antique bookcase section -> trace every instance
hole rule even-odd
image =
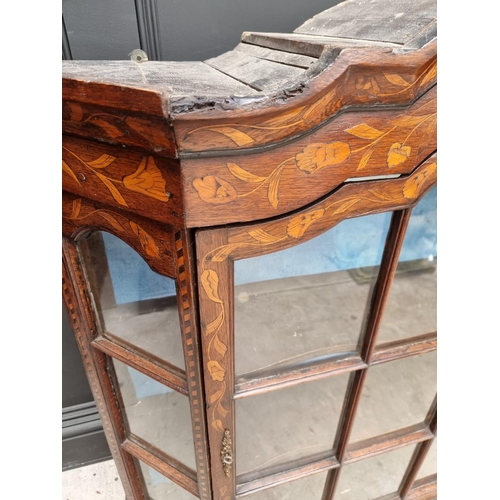
[[[412,172],[397,178],[345,184],[328,196],[296,213],[266,222],[196,231],[201,332],[214,499],[229,500],[243,496],[265,500],[286,489],[287,482],[298,479],[290,491],[302,498],[345,498],[343,492],[378,467],[385,486],[371,491],[371,498],[411,498],[432,490],[436,478],[432,476],[414,481],[436,433],[436,402],[432,376],[435,363],[436,329],[390,337],[386,342],[377,339],[395,275],[408,270],[401,252],[409,224],[412,228],[412,211],[422,203],[434,212],[437,154],[432,155]],[[412,418],[379,416],[373,418],[373,429],[364,419],[366,401],[391,376],[404,377],[394,391],[418,391],[426,385]],[[429,381],[404,378],[429,368]],[[389,401],[393,405],[399,394],[390,394]],[[379,398],[378,412],[388,402]],[[359,417],[363,432],[355,429]],[[421,209],[415,224],[421,226]],[[389,417],[389,426],[379,424]],[[390,326],[394,313],[386,318]],[[380,460],[369,460],[380,454]]]

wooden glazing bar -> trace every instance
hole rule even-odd
[[[140,460],[183,488],[187,490],[194,495],[198,497],[198,486],[196,480],[196,476],[194,472],[181,463],[165,455],[158,450],[139,439],[135,436],[131,436],[124,441],[121,446],[123,450],[127,451],[131,455]]]
[[[78,253],[73,243],[63,237],[63,296],[75,336],[76,342],[79,348],[85,370],[102,423],[105,434],[128,500],[146,500],[141,481],[135,464],[131,456],[120,447],[120,443],[125,439],[125,431],[119,404],[117,400],[106,369],[106,356],[92,347],[91,343],[96,327],[89,298],[85,291],[85,280],[79,259]]]
[[[407,339],[386,343],[375,348],[370,365],[371,366],[408,357],[413,355],[422,354],[437,350],[437,332],[433,332],[427,334],[421,335]]]
[[[202,358],[197,296],[193,286],[196,281],[196,272],[192,265],[195,261],[192,233],[179,231],[174,234],[174,242],[176,269],[177,302],[179,306],[179,318],[182,336],[188,390],[190,401],[191,416],[195,449],[199,496],[203,500],[208,500],[212,499],[207,428],[206,408],[204,392]]]
[[[437,474],[415,481],[414,485],[405,498],[405,500],[435,500],[437,497]]]
[[[326,362],[318,363],[310,366],[290,369],[276,375],[262,376],[257,375],[255,378],[248,378],[248,380],[241,380],[236,385],[234,398],[237,399],[291,386],[303,382],[316,380],[336,374],[346,373],[363,368],[367,366],[358,355],[350,355]]]
[[[364,440],[349,446],[346,453],[343,464],[347,464],[351,463],[397,449],[409,445],[419,443],[426,441],[432,441],[434,436],[426,424],[416,424],[416,425],[388,433],[377,437]]]
[[[126,364],[150,377],[164,385],[165,385],[182,394],[188,395],[187,381],[183,372],[170,365],[169,369],[165,366],[161,366],[157,363],[147,359],[127,348],[102,336],[98,336],[92,343],[92,346],[104,353]]]
[[[393,213],[388,234],[386,240],[379,272],[372,296],[370,310],[368,314],[363,338],[361,342],[361,357],[369,366],[375,346],[378,330],[393,278],[397,267],[399,255],[411,214],[411,209],[406,209]],[[366,378],[368,369],[363,369],[352,374],[350,379],[346,398],[334,444],[334,448],[339,463],[343,465],[349,439]],[[322,500],[332,500],[334,496],[339,474],[330,472],[327,478]]]
[[[420,468],[425,459],[434,439],[434,437],[437,431],[437,395],[433,401],[426,417],[425,424],[432,436],[430,440],[423,442],[416,447],[401,483],[399,490],[400,498],[405,499],[414,482]]]
[[[271,472],[264,477],[260,477],[255,479],[249,479],[250,475],[238,476],[237,494],[237,498],[241,497],[294,480],[309,476],[310,474],[322,472],[339,467],[339,463],[332,452],[322,454],[321,458],[317,458],[311,461],[305,462],[303,458],[279,467],[280,470],[269,470],[266,472]]]

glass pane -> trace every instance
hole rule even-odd
[[[351,442],[362,440],[423,422],[430,408],[436,392],[436,381],[437,371],[436,364],[437,356],[435,351],[430,353],[411,357],[374,366],[369,369],[365,385],[351,435]]]
[[[189,492],[184,489],[152,468],[140,461],[136,459],[136,463],[139,463],[146,485],[147,492],[151,500],[193,500],[197,498]]]
[[[344,466],[341,472],[335,496],[335,500],[372,500],[388,494],[397,492],[413,453],[416,447],[412,445]]]
[[[252,500],[320,500],[323,492],[324,486],[326,481],[327,473],[323,472],[311,476],[287,483],[249,495],[248,498]]]
[[[436,331],[437,327],[437,223],[436,219],[437,207],[437,187],[433,187],[413,210],[400,256],[397,271],[393,282],[384,313],[379,333],[378,342],[384,342],[407,338]]]
[[[153,356],[164,360],[184,370],[184,361],[176,297],[175,280],[153,272],[146,262],[130,247],[118,238],[108,233],[96,231],[92,233],[84,243],[88,250],[86,274],[93,294],[103,328],[107,333],[139,348]]]
[[[172,457],[193,469],[196,469],[189,401],[187,397],[171,389],[117,360],[112,359],[114,366],[123,403],[125,416],[130,432]]]
[[[390,219],[390,213],[348,219],[317,238],[292,248],[271,254],[235,262],[235,352],[236,374],[244,374],[264,369],[271,373],[279,372],[286,367],[306,360],[310,361],[324,359],[339,353],[356,351],[361,327],[382,253]]]
[[[421,479],[432,475],[437,473],[437,438],[434,438],[433,442],[429,451],[427,454],[425,459],[417,475],[416,479]]]
[[[307,382],[286,388],[237,400],[236,405],[236,444],[237,454],[236,465],[238,475],[264,469],[333,449],[333,443],[346,391],[349,374],[343,374],[312,382]]]

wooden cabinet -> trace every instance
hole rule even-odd
[[[181,500],[191,498],[230,500],[248,495],[252,499],[430,499],[436,497],[436,227],[436,30],[434,2],[346,1],[306,22],[292,34],[246,32],[235,50],[204,62],[64,62],[63,75],[63,295],[108,440],[128,499]]]

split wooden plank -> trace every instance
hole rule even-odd
[[[258,91],[273,91],[282,89],[295,80],[304,73],[303,69],[253,57],[239,51],[229,51],[217,57],[205,61],[206,64],[239,81],[250,86]]]
[[[377,47],[400,48],[401,44],[378,42],[367,40],[361,40],[322,36],[316,36],[303,34],[270,33],[250,32],[243,32],[241,39],[245,44],[250,44],[277,50],[284,51],[316,58],[320,57],[325,48],[371,47]]]
[[[236,46],[234,50],[241,52],[254,57],[301,68],[308,69],[313,63],[317,62],[317,58],[280,50],[276,50],[269,48],[245,43],[241,43]]]

